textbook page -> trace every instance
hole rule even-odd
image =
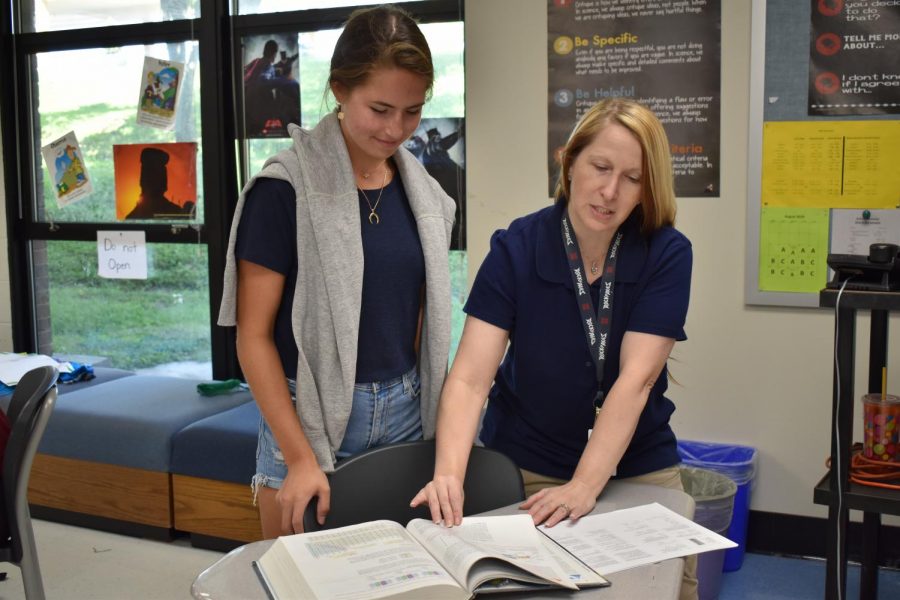
[[[464,599],[471,598],[418,543],[410,537],[402,526],[392,521],[374,521],[347,527],[279,538],[276,544],[283,544],[286,551],[275,555],[283,563],[286,559],[293,564],[272,567],[265,554],[259,562],[268,580],[278,589],[293,585],[290,578],[300,575],[318,600],[372,600],[380,598],[433,598]],[[280,581],[274,581],[273,571],[284,574]]]
[[[572,553],[594,570],[605,575],[667,559],[738,546],[733,542],[656,503],[600,514],[582,517],[575,522],[564,521],[551,528],[541,526],[541,531]]]
[[[575,584],[580,588],[609,586],[610,582],[578,559],[547,536],[542,534],[541,540],[546,550],[552,557],[561,571],[565,573],[569,581]]]
[[[444,567],[452,575],[468,589],[473,591],[481,584],[492,579],[512,578],[537,584],[553,584],[571,589],[578,589],[544,547],[540,534],[535,528],[531,516],[526,514],[503,516],[465,517],[461,525],[448,528],[423,519],[415,519],[406,526],[409,531]],[[521,569],[521,573],[514,573],[515,566]]]

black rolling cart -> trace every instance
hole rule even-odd
[[[831,469],[814,489],[814,503],[829,506],[826,558],[826,600],[846,598],[846,580],[847,570],[846,539],[849,509],[863,511],[863,548],[860,596],[862,600],[877,599],[878,573],[877,549],[882,514],[900,515],[900,491],[860,485],[849,482],[850,451],[853,440],[853,418],[855,402],[854,382],[856,316],[858,310],[867,310],[871,312],[870,346],[867,391],[880,394],[882,383],[882,367],[886,364],[888,335],[889,312],[900,310],[900,292],[843,290],[835,316],[835,350],[837,361],[834,372],[831,443]],[[838,303],[839,290],[825,289],[820,292],[819,306],[835,308]]]

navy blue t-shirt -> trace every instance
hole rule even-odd
[[[467,314],[510,332],[510,346],[495,378],[481,432],[483,444],[508,454],[521,468],[566,480],[572,476],[586,444],[588,430],[593,426],[596,373],[585,336],[560,235],[561,205],[555,205],[514,221],[507,230],[498,230],[492,237],[490,251],[479,271],[464,309]],[[618,260],[614,290],[610,338],[604,370],[603,388],[607,394],[618,376],[621,344],[626,330],[685,340],[684,327],[688,305],[692,259],[691,242],[674,228],[664,227],[647,238],[641,235],[634,223],[629,222]],[[665,369],[653,387],[630,444],[617,468],[617,477],[629,477],[647,473],[679,463],[675,437],[668,423],[675,406],[664,394],[668,386]],[[600,279],[590,286],[596,308],[599,295]]]
[[[416,365],[415,341],[425,276],[424,257],[415,220],[400,178],[397,176],[385,187],[376,211],[380,221],[377,225],[369,222],[370,209],[360,190],[359,195],[364,260],[363,293],[359,330],[359,342],[356,382],[374,382],[395,378],[412,369]],[[370,202],[374,205],[380,190],[365,190]]]
[[[363,287],[358,344],[356,382],[382,381],[400,376],[416,365],[415,341],[425,270],[424,258],[414,217],[400,178],[396,177],[385,187],[376,212],[380,218],[379,224],[373,226],[368,219],[370,211],[361,191],[359,195],[364,261]],[[291,326],[291,312],[297,272],[296,196],[292,186],[285,181],[260,177],[247,194],[238,229],[235,253],[237,259],[249,261],[285,275],[286,281],[274,326],[274,339],[286,376],[295,379],[298,359],[298,351]],[[379,190],[365,191],[374,205]]]

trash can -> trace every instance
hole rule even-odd
[[[751,492],[756,472],[757,450],[753,447],[717,443],[680,440],[678,444],[678,450],[684,465],[708,469],[727,475],[738,485],[735,497],[733,515],[726,537],[738,544],[737,548],[727,549],[723,567],[726,572],[736,571],[741,568],[745,554]]]
[[[738,486],[727,476],[712,470],[693,467],[682,467],[680,473],[685,492],[692,496],[695,502],[694,522],[721,535],[725,535],[732,520],[733,505]],[[719,594],[722,582],[723,566],[726,550],[722,549],[699,554],[697,562],[698,594],[699,600],[715,600]]]

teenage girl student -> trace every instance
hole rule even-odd
[[[257,473],[251,482],[258,501],[265,538],[300,532],[307,503],[317,497],[317,519],[322,524],[329,510],[330,490],[326,476],[337,460],[378,445],[433,437],[437,404],[448,362],[450,334],[450,291],[448,253],[455,204],[402,145],[416,129],[433,82],[433,64],[426,40],[410,15],[395,6],[382,6],[353,12],[346,24],[332,56],[329,85],[339,105],[310,131],[291,125],[292,147],[270,158],[242,192],[237,206],[230,239],[220,325],[237,325],[237,349],[241,367],[262,414],[257,453]]]

